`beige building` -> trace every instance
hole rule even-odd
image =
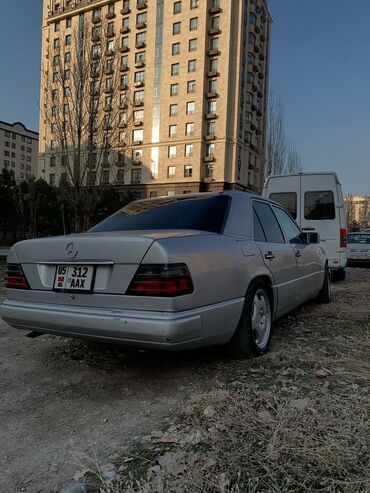
[[[27,129],[21,122],[11,123],[0,121],[0,170],[5,169],[13,171],[16,179],[18,181],[37,175],[38,169],[38,145],[39,141],[37,133]]]
[[[360,225],[360,227],[364,229],[370,226],[370,194],[366,194],[368,195],[362,197],[360,196],[354,196],[353,199],[354,218],[356,222]]]
[[[104,128],[123,126],[119,138],[109,145],[100,169],[94,169],[97,159],[89,158],[89,179],[98,184],[115,183],[132,192],[137,198],[151,196],[235,188],[261,191],[264,177],[264,157],[268,84],[270,28],[271,21],[265,0],[44,0],[42,64],[42,77],[48,76],[48,83],[41,86],[41,107],[51,112],[51,106],[57,104],[62,112],[62,97],[55,96],[56,104],[45,93],[52,90],[58,78],[55,67],[63,65],[63,83],[74,77],[68,65],[76,52],[79,37],[73,34],[82,29],[89,33],[89,47],[83,46],[91,53],[91,63],[104,56],[104,78],[98,86],[104,93],[100,101],[112,111],[125,101],[124,111],[130,115],[120,114],[117,121],[105,113]],[[39,176],[50,182],[58,181],[62,175],[60,150],[63,145],[55,141],[57,123],[42,114],[40,120],[40,145]],[[105,142],[104,134],[96,143]],[[118,80],[117,92],[112,90]],[[53,107],[54,116],[59,111]]]

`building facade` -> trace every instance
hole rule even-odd
[[[360,226],[361,229],[364,229],[370,227],[370,194],[366,194],[368,195],[362,197],[360,196],[353,196],[354,219]]]
[[[91,54],[91,63],[99,74],[98,59],[104,57],[103,78],[99,84],[91,80],[92,92],[98,88],[104,93],[101,99],[105,111],[112,111],[124,101],[123,110],[117,121],[105,112],[103,126],[95,125],[95,132],[104,132],[106,128],[123,127],[119,137],[105,149],[101,169],[94,169],[97,159],[90,156],[99,143],[89,147],[88,175],[96,185],[115,183],[132,192],[136,198],[234,188],[261,191],[264,177],[264,157],[269,66],[270,18],[266,0],[44,0],[42,60],[42,78],[48,77],[41,90],[41,107],[57,116],[63,107],[70,112],[55,86],[58,80],[68,86],[73,74],[73,57],[79,45],[79,53],[84,50]],[[39,176],[52,183],[65,176],[60,168],[65,141],[56,142],[57,124],[50,115],[42,114],[40,120],[40,143]],[[104,134],[98,142],[108,142]],[[77,33],[82,30],[89,34],[82,36]],[[94,107],[99,105],[97,96]]]
[[[38,168],[38,148],[39,142],[38,133],[28,130],[21,122],[9,123],[0,120],[0,170],[5,169],[13,172],[17,181],[19,181],[33,176],[37,176]]]

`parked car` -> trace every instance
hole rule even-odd
[[[357,263],[370,264],[370,229],[368,233],[348,233],[348,262],[352,264],[353,263]]]
[[[363,230],[362,233],[370,233],[370,228],[367,228]]]
[[[143,200],[131,203],[84,234],[23,241],[12,247],[7,259],[5,300],[0,308],[0,313],[5,321],[16,328],[63,336],[80,337],[135,346],[175,350],[226,344],[230,352],[239,357],[261,355],[267,350],[270,342],[272,322],[307,300],[317,297],[323,302],[330,302],[330,279],[325,253],[317,243],[317,234],[304,234],[281,206],[253,194],[242,192],[224,192],[220,193],[185,195]]]
[[[340,280],[345,279],[345,269],[347,262],[347,231],[346,216],[341,185],[336,174],[332,172],[322,172],[318,173],[303,173],[288,175],[276,175],[269,177],[266,181],[262,195],[279,203],[284,206],[303,231],[307,232],[312,231],[318,232],[320,236],[320,244],[324,249],[328,258],[328,263],[333,279]]]

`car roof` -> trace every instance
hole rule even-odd
[[[248,191],[230,190],[231,191],[209,192],[202,192],[187,194],[181,194],[170,196],[166,196],[152,197],[135,201],[136,202],[140,202],[153,201],[167,199],[185,199],[201,197],[207,196],[211,197],[213,196],[226,195],[231,197],[236,196],[245,197],[247,196],[251,198],[254,197],[266,201],[270,201],[263,197],[252,191]]]

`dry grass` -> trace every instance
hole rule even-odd
[[[225,363],[222,383],[216,383],[212,392],[200,393],[193,398],[170,434],[160,438],[151,437],[151,447],[171,441],[171,446],[160,454],[168,462],[163,465],[160,457],[150,462],[143,470],[141,461],[135,462],[141,469],[140,477],[132,478],[133,467],[115,483],[102,488],[103,493],[188,492],[195,493],[282,492],[333,492],[364,493],[370,491],[370,423],[369,418],[370,406],[369,393],[370,371],[370,325],[369,310],[349,310],[337,301],[328,308],[309,305],[279,322],[272,351],[266,356],[257,360]]]

